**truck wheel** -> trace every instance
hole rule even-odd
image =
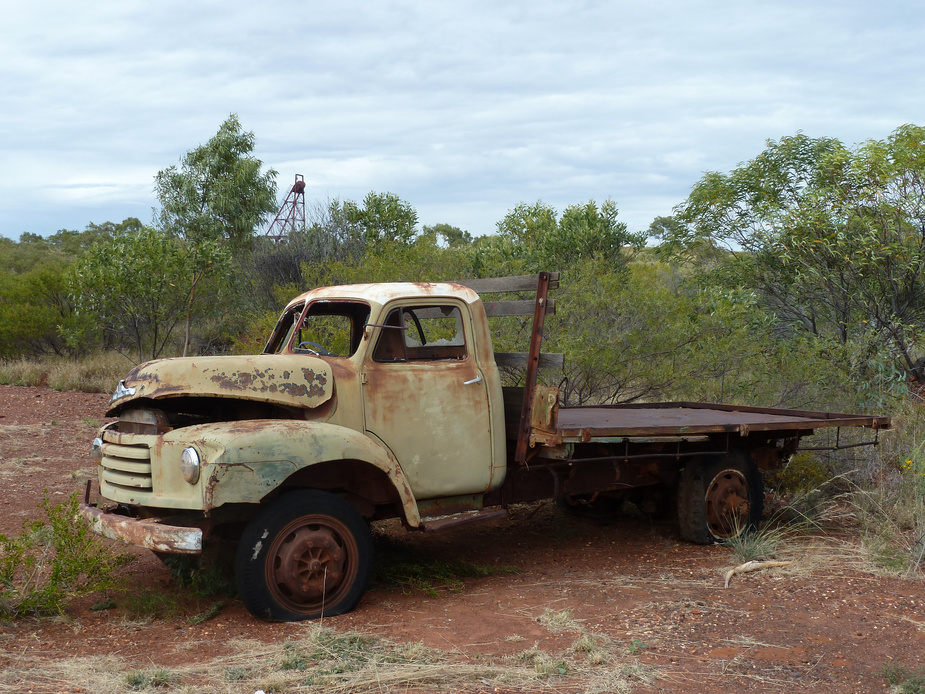
[[[294,621],[342,614],[353,609],[364,594],[371,572],[373,560],[372,539],[366,522],[348,502],[328,492],[307,490],[286,494],[259,514],[246,528],[241,538],[236,557],[236,582],[239,595],[250,613],[260,618],[276,621]]]
[[[762,479],[758,468],[749,456],[739,451],[724,457],[713,457],[700,461],[693,461],[681,472],[678,501],[679,521],[682,539],[699,544],[708,544],[724,541],[755,529],[760,521],[763,510],[763,494]]]

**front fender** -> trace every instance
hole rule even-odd
[[[358,460],[374,466],[385,473],[399,495],[408,524],[415,528],[421,523],[416,501],[397,461],[388,451],[371,439],[356,431],[330,423],[293,420],[251,420],[196,426],[185,430],[198,429],[196,439],[188,441],[200,449],[204,461],[202,490],[204,511],[229,503],[258,503],[296,471],[318,463],[340,460]]]

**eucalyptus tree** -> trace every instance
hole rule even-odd
[[[699,247],[726,247],[727,259],[713,276],[728,286],[748,286],[758,291],[763,306],[772,311],[784,327],[836,339],[841,345],[853,345],[861,369],[889,360],[907,372],[922,376],[920,342],[925,323],[925,128],[908,124],[895,130],[885,141],[871,140],[851,150],[833,138],[810,138],[802,134],[769,142],[766,151],[727,174],[709,172],[695,185],[687,201],[676,209],[678,224],[665,227],[664,247],[683,254]]]
[[[520,203],[497,224],[498,235],[512,244],[516,254],[522,258],[527,269],[533,271],[562,269],[582,259],[589,258],[603,259],[616,268],[624,266],[629,255],[626,251],[639,248],[645,243],[645,234],[629,232],[625,223],[618,220],[618,209],[615,202],[609,198],[599,206],[593,200],[568,206],[560,217],[553,207],[541,201],[531,204]]]
[[[113,238],[95,245],[75,262],[70,271],[69,283],[75,304],[80,312],[94,317],[110,345],[122,353],[132,350],[138,362],[159,357],[170,343],[174,330],[183,317],[188,303],[190,268],[186,251],[180,240],[151,227],[143,227],[118,233]]]
[[[214,279],[220,281],[231,276],[233,255],[249,253],[256,229],[276,210],[276,170],[264,170],[261,160],[252,155],[256,141],[253,133],[244,131],[236,115],[232,114],[207,143],[187,152],[179,166],[171,166],[159,172],[155,179],[155,188],[160,207],[156,218],[160,230],[180,240],[189,274],[182,291],[185,302],[185,334],[183,354],[187,354],[190,346],[191,324],[200,297],[198,290],[204,281]],[[211,306],[218,310],[222,304],[212,301]]]
[[[160,171],[155,177],[155,190],[160,206],[157,216],[158,227],[190,242],[209,240],[227,242],[236,248],[249,246],[256,230],[276,209],[276,170],[270,169],[263,171],[261,160],[253,156],[256,140],[253,132],[244,132],[236,114],[231,114],[207,143],[187,152],[179,166],[174,165]]]

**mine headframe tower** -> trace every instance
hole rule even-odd
[[[295,174],[295,182],[281,206],[276,216],[267,229],[266,236],[273,239],[277,243],[287,238],[288,234],[303,230],[306,224],[305,207],[305,184],[303,175]]]

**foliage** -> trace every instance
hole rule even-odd
[[[358,264],[368,246],[365,230],[355,218],[358,207],[355,203],[335,199],[312,205],[307,212],[307,227],[290,232],[281,243],[267,238],[256,239],[252,253],[237,258],[243,276],[249,281],[251,295],[257,300],[250,309],[259,311],[268,307],[279,308],[279,287],[294,286],[297,294],[312,283],[303,273],[303,269],[340,262]]]
[[[749,292],[700,287],[695,279],[683,277],[672,266],[658,262],[631,262],[624,273],[615,273],[604,260],[585,260],[571,265],[566,282],[557,294],[557,314],[548,321],[546,349],[566,354],[566,366],[559,385],[566,403],[574,404],[665,399],[738,402],[770,406],[805,406],[844,398],[846,376],[830,364],[839,352],[832,345],[773,333],[773,323]]]
[[[206,240],[191,244],[185,246],[185,259],[186,270],[185,281],[178,284],[178,289],[186,290],[184,312],[185,322],[183,357],[188,356],[191,340],[191,331],[194,312],[208,316],[217,316],[223,312],[223,302],[232,279],[232,258],[226,246],[213,240]]]
[[[134,351],[138,361],[159,356],[171,348],[177,325],[183,324],[182,354],[186,355],[197,338],[192,332],[194,319],[213,332],[203,341],[209,346],[230,342],[227,334],[237,329],[223,317],[240,313],[228,293],[233,255],[245,256],[255,228],[275,207],[275,171],[261,172],[261,162],[252,156],[254,134],[243,131],[236,116],[231,115],[209,142],[187,153],[180,164],[161,171],[155,180],[160,206],[157,231],[130,217],[121,223],[90,224],[84,232],[61,230],[47,239],[25,233],[18,245],[3,239],[0,272],[0,357],[81,354],[100,347]],[[246,298],[248,287],[241,286],[240,295]]]
[[[49,239],[25,235],[10,258],[0,262],[0,302],[9,297],[0,316],[0,344],[12,357],[25,351],[73,353],[95,344],[133,352],[136,361],[180,350],[260,350],[282,304],[311,286],[358,282],[451,280],[562,269],[565,273],[556,315],[547,322],[546,349],[566,353],[565,371],[540,375],[560,387],[568,404],[666,399],[716,400],[826,409],[887,409],[905,393],[907,376],[916,363],[919,326],[916,225],[919,218],[919,129],[905,125],[888,140],[849,151],[836,140],[799,135],[770,143],[766,152],[728,174],[706,174],[674,217],[656,218],[649,230],[661,240],[660,256],[642,247],[643,235],[628,232],[613,200],[568,205],[561,214],[542,201],[514,206],[498,224],[498,234],[477,238],[447,223],[419,228],[416,209],[393,193],[369,192],[361,202],[335,199],[313,205],[306,227],[279,243],[253,237],[254,223],[269,211],[276,172],[263,173],[252,153],[255,138],[232,115],[208,143],[187,153],[181,164],[158,173],[159,229],[154,231],[133,220],[89,226],[85,232],[61,231]],[[530,320],[506,318],[493,321],[496,349],[522,351]],[[75,252],[84,254],[69,271],[71,295],[54,285]],[[37,269],[36,257],[49,260],[48,271],[28,286],[22,273]],[[897,304],[886,321],[886,303],[873,301],[887,287]],[[670,264],[659,260],[669,251],[686,263]]]
[[[839,410],[847,407],[845,393],[856,392],[870,382],[852,374],[850,350],[835,341],[776,330],[774,317],[760,305],[757,292],[704,283],[701,278],[642,253],[628,263],[593,251],[570,261],[562,287],[556,293],[557,315],[548,319],[544,349],[566,354],[564,372],[540,374],[545,380],[559,385],[565,402],[572,404],[668,399],[715,400],[772,406],[807,407],[837,402]],[[526,272],[539,255],[517,244],[537,244],[536,218],[560,225],[548,208],[535,208],[531,214],[518,216],[525,230],[517,236],[498,236],[452,246],[441,246],[434,234],[420,234],[414,243],[383,242],[365,247],[364,253],[320,263],[302,263],[299,282],[275,287],[273,308],[253,312],[247,332],[238,335],[237,350],[259,351],[277,318],[280,305],[307,287],[383,281],[435,281]],[[492,335],[496,350],[523,351],[531,324],[527,318],[493,318]],[[589,215],[589,205],[568,208]],[[508,374],[509,382],[516,383],[517,374]]]
[[[809,138],[801,134],[769,143],[765,152],[728,174],[708,173],[695,186],[688,200],[678,208],[677,224],[661,224],[666,249],[688,255],[697,248],[725,246],[730,250],[713,279],[726,286],[747,286],[758,292],[762,306],[770,310],[784,327],[859,345],[856,369],[862,372],[885,357],[895,362],[904,374],[923,376],[919,336],[925,324],[925,128],[910,125],[899,127],[886,141],[870,141],[852,151],[833,138]]]
[[[564,399],[569,404],[629,402],[648,397],[656,397],[670,388],[673,377],[663,358],[675,354],[689,337],[678,332],[672,334],[671,326],[678,326],[686,318],[679,313],[680,305],[660,280],[656,266],[631,266],[625,279],[612,272],[607,264],[593,261],[571,267],[567,282],[557,295],[557,315],[549,321],[547,350],[563,352],[566,356],[566,368],[560,388]]]
[[[68,230],[60,230],[42,241],[50,247],[59,251],[68,257],[75,258],[97,243],[104,242],[121,233],[138,230],[143,226],[140,220],[130,216],[120,223],[106,222],[101,224],[89,223],[83,232]]]
[[[774,486],[777,491],[786,494],[795,494],[812,491],[822,486],[831,476],[830,472],[822,461],[810,451],[800,451],[792,456],[788,462],[775,474]]]
[[[308,287],[374,282],[453,280],[471,276],[467,248],[440,248],[431,237],[424,236],[413,243],[385,241],[369,246],[361,256],[347,255],[343,258],[314,263],[302,262],[299,273],[299,280],[270,288],[272,300],[266,302],[270,308],[254,308],[249,315],[248,327],[235,338],[235,350],[244,353],[260,352],[279,316],[280,307]]]
[[[213,300],[203,307],[199,297],[205,294],[215,299],[216,290],[230,278],[233,256],[245,257],[249,254],[255,230],[276,208],[276,170],[261,171],[262,162],[253,156],[255,141],[253,132],[244,132],[236,115],[232,114],[208,143],[188,152],[182,160],[180,167],[172,166],[159,172],[154,181],[159,202],[158,227],[166,234],[182,240],[184,278],[168,301],[185,301],[183,355],[189,354],[194,315],[216,316],[223,312],[223,302]],[[241,295],[246,296],[247,287],[242,287]]]
[[[354,267],[362,264],[365,253],[378,258],[393,252],[401,253],[415,242],[417,212],[410,204],[389,193],[381,194],[370,192],[361,205],[353,201],[330,200],[311,206],[307,214],[307,227],[290,233],[283,242],[276,243],[268,239],[257,239],[252,253],[238,258],[241,273],[249,284],[251,301],[247,302],[249,310],[260,314],[269,309],[275,312],[280,308],[279,287],[296,287],[292,295],[312,286],[330,282],[318,281],[319,272],[325,276],[325,268],[333,264]],[[436,232],[430,232],[417,239],[422,243],[436,245]]]
[[[0,305],[3,309],[0,313],[0,357],[12,357],[25,354],[34,355],[53,353],[61,354],[65,348],[64,342],[58,334],[57,326],[72,314],[61,277],[66,264],[61,258],[50,257],[28,271],[16,274],[0,271]]]
[[[851,496],[854,514],[858,519],[863,535],[863,543],[874,563],[892,573],[917,573],[925,564],[925,476],[922,472],[925,468],[919,451],[901,465],[897,475],[891,474],[887,471],[877,485],[871,486],[856,486]]]
[[[203,241],[193,246],[150,227],[143,227],[138,230],[118,234],[109,241],[94,246],[73,265],[69,280],[75,304],[82,310],[97,317],[112,346],[117,350],[134,349],[139,361],[158,357],[168,346],[175,328],[185,318],[189,324],[197,294],[207,273],[212,273],[222,279],[228,275],[230,259],[225,249],[215,241]]]
[[[373,584],[383,588],[400,588],[404,594],[421,591],[433,597],[439,597],[440,591],[461,592],[464,587],[463,579],[489,576],[496,573],[517,573],[514,567],[497,567],[481,566],[458,560],[446,560],[423,556],[406,545],[391,540],[385,536],[377,536],[377,559]]]
[[[508,213],[497,225],[498,236],[509,243],[514,255],[521,258],[527,271],[560,270],[570,267],[577,260],[593,258],[604,260],[614,267],[620,266],[626,261],[624,248],[640,248],[644,243],[646,235],[629,233],[626,224],[617,220],[618,210],[615,201],[608,199],[599,207],[592,199],[586,203],[567,207],[560,218],[552,207],[540,201],[532,205],[521,203]]]
[[[76,311],[70,296],[67,275],[71,262],[95,242],[109,239],[115,233],[141,226],[137,219],[131,217],[120,223],[89,224],[84,232],[62,230],[46,238],[27,233],[22,235],[19,244],[4,238],[0,240],[0,345],[0,358],[23,357],[40,357],[44,355],[82,356],[99,347],[100,343],[87,316]]]
[[[473,242],[473,238],[469,232],[452,225],[444,223],[441,223],[431,226],[424,225],[420,236],[425,237],[431,237],[435,243],[439,242],[445,247],[454,248],[462,246],[468,246]]]
[[[249,247],[255,228],[276,210],[276,171],[261,172],[262,162],[252,155],[256,140],[253,133],[243,131],[237,116],[232,113],[209,142],[190,151],[184,156],[179,167],[172,166],[159,172],[155,179],[155,189],[161,208],[158,214],[158,223],[160,228],[192,243],[226,241],[236,248]]]
[[[176,683],[180,679],[177,675],[169,670],[161,668],[154,669],[133,671],[127,674],[125,678],[125,683],[128,689],[135,691],[139,691],[151,688],[166,687]]]
[[[912,539],[909,547],[910,565],[910,570],[915,571],[925,566],[925,442],[916,447],[912,454],[902,465],[902,470],[911,500],[913,515],[911,526]]]
[[[12,539],[0,534],[0,613],[11,616],[61,614],[67,600],[74,596],[111,588],[116,584],[115,571],[128,561],[128,557],[101,543],[85,524],[76,520],[78,503],[76,494],[72,495],[67,503],[52,506],[46,492],[41,506],[47,517],[47,522],[26,520],[19,535]]]
[[[892,663],[882,668],[882,673],[887,682],[891,685],[891,691],[895,694],[925,694],[925,669],[920,669],[914,670],[903,664]]]
[[[790,527],[768,524],[761,528],[751,531],[741,532],[734,536],[726,539],[723,544],[729,548],[738,562],[743,563],[751,561],[764,560],[774,557],[780,549],[784,542],[793,531]]]
[[[365,196],[362,207],[351,201],[344,201],[343,212],[348,222],[360,230],[366,242],[374,245],[385,242],[390,243],[409,243],[415,238],[418,215],[413,206],[392,193],[376,193],[371,191]]]

